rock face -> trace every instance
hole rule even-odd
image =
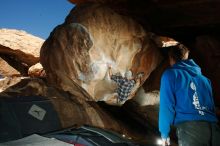
[[[5,77],[1,79],[0,80],[0,93],[3,92],[8,88],[16,84],[21,81],[21,78],[17,77]]]
[[[67,17],[65,23],[55,28],[48,39],[46,40],[41,49],[40,61],[46,72],[49,82],[65,90],[70,92],[78,97],[85,99],[97,101],[103,100],[110,104],[116,103],[115,94],[116,84],[108,78],[108,65],[112,66],[113,75],[118,72],[123,75],[127,70],[131,70],[135,76],[139,72],[144,72],[144,76],[141,83],[137,86],[136,91],[139,87],[156,67],[161,59],[160,52],[154,43],[150,40],[148,35],[139,24],[127,17],[118,14],[108,7],[98,4],[91,4],[89,5],[82,5],[79,7],[75,7]]]
[[[20,73],[8,64],[5,60],[0,57],[0,75],[4,77],[4,76],[19,75]]]
[[[220,73],[220,43],[220,39],[219,37],[209,36],[199,36],[196,38],[195,47],[196,47],[195,50],[196,55],[195,58],[199,61],[197,61],[201,67],[203,74],[207,76],[211,81],[212,83],[214,96],[216,103],[216,105],[220,106],[220,79],[219,81]]]
[[[10,29],[0,29],[0,57],[1,57],[6,61],[13,67],[23,75],[27,75],[28,68],[33,65],[39,62],[40,49],[44,41],[43,39],[34,36],[22,31]]]

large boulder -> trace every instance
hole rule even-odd
[[[39,62],[40,50],[41,47],[44,41],[44,40],[40,38],[27,33],[26,32],[21,30],[7,29],[0,29],[0,57],[6,61],[9,62],[7,63],[21,73],[21,75],[27,75],[28,73],[28,68],[33,65]]]
[[[151,73],[161,61],[161,56],[159,51],[154,42],[152,42],[147,32],[137,23],[132,19],[118,14],[114,11],[106,6],[98,4],[90,4],[86,5],[81,5],[73,9],[67,17],[65,23],[55,28],[47,40],[46,40],[41,49],[40,61],[45,70],[50,83],[67,91],[80,98],[97,101],[103,100],[110,104],[116,104],[115,92],[116,86],[114,82],[109,79],[108,72],[108,65],[111,65],[113,70],[113,74],[118,72],[123,75],[127,70],[131,70],[135,76],[138,72],[144,72],[141,83],[136,86],[134,90],[136,91],[141,84],[146,80]]]

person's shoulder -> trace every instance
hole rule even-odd
[[[167,68],[163,73],[163,75],[167,75],[166,76],[174,73],[175,71],[175,69],[170,67],[171,68]]]
[[[171,68],[166,69],[163,73],[162,76],[163,79],[166,79],[164,78],[169,79],[167,78],[172,79],[174,78],[176,73],[174,72],[176,72],[175,69]]]

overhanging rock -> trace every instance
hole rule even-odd
[[[134,92],[137,90],[161,61],[161,56],[159,51],[155,44],[150,40],[147,32],[137,23],[132,19],[118,14],[108,7],[98,4],[90,4],[74,8],[67,17],[65,23],[55,28],[48,39],[46,40],[41,49],[40,61],[46,72],[49,82],[75,95],[84,99],[96,101],[104,100],[106,102],[110,104],[116,104],[116,99],[115,92],[116,86],[114,82],[109,79],[108,72],[108,65],[110,64],[113,70],[113,74],[118,72],[123,75],[127,70],[131,70],[135,76],[138,72],[144,72],[144,76],[140,84],[135,87]]]

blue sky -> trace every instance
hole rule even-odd
[[[74,6],[74,5],[69,2],[66,0],[0,0],[0,28],[5,28],[21,30],[27,31],[26,32],[39,37],[45,39],[49,36],[50,32],[58,25],[63,23],[66,17]]]

